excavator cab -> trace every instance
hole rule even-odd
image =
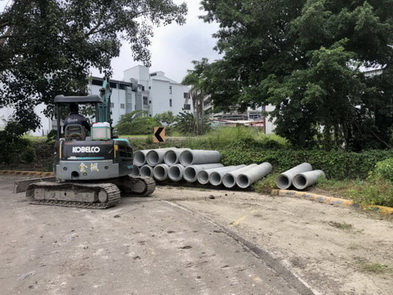
[[[68,124],[64,130],[64,135],[62,132],[61,119],[61,115],[64,111],[64,108],[69,109],[71,105],[88,105],[92,106],[94,112],[95,122],[102,122],[111,121],[109,117],[110,116],[103,116],[100,112],[100,106],[102,109],[103,100],[100,96],[96,95],[82,96],[69,96],[59,95],[54,98],[55,106],[55,113],[57,124],[57,140],[63,137],[69,140],[76,139],[80,139],[85,140],[88,134],[88,132],[85,127],[81,124]],[[110,124],[111,126],[111,122],[107,122]]]
[[[76,140],[85,140],[86,138],[86,128],[80,124],[68,124],[64,130],[64,136],[67,141]]]

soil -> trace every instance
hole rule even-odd
[[[151,197],[153,205],[162,202],[183,208],[222,228],[227,234],[235,233],[234,240],[247,246],[258,255],[268,259],[273,258],[299,278],[317,294],[392,294],[393,264],[393,220],[375,213],[365,212],[359,209],[338,207],[312,201],[284,196],[276,196],[264,195],[253,192],[177,187],[159,185]],[[13,223],[17,217],[23,219],[23,233],[28,233],[36,227],[42,213],[48,214],[47,218],[56,218],[56,229],[53,233],[66,231],[69,222],[74,222],[72,230],[78,231],[84,228],[84,219],[77,223],[78,218],[90,214],[88,210],[49,209],[45,210],[29,209],[20,193],[13,199],[12,210],[2,209],[8,214],[0,214],[0,221],[3,225],[3,237],[11,240],[10,245],[3,245],[17,249],[25,247],[27,236],[20,240],[5,236],[13,234]],[[118,207],[96,212],[107,212],[109,217],[119,210],[131,218],[135,218],[135,207],[126,197]],[[34,222],[28,222],[33,217],[26,212],[37,211]],[[11,195],[7,193],[2,201],[8,204],[7,200]],[[3,258],[10,254],[3,248]],[[167,215],[170,219],[176,220],[176,215]],[[11,191],[11,185],[6,185],[4,189]],[[167,214],[160,209],[155,213]],[[124,223],[117,226],[129,226]],[[146,205],[141,203],[140,208]],[[166,227],[164,223],[160,226]]]
[[[372,213],[367,213],[359,209],[336,207],[330,205],[289,197],[262,195],[252,192],[215,191],[199,189],[172,188],[174,187],[158,187],[156,194],[161,198],[178,204],[191,210],[202,214],[212,221],[232,230],[279,260],[318,294],[391,294],[391,282],[393,278],[393,223],[391,219]]]

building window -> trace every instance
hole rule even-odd
[[[184,98],[186,99],[188,97],[188,93],[184,92]]]
[[[125,109],[125,104],[120,104],[120,108],[123,109]]]
[[[169,93],[172,94],[172,86],[169,86]]]
[[[169,99],[169,106],[172,107],[172,99]]]
[[[114,103],[111,103],[111,106],[109,107],[114,108]]]
[[[144,106],[148,105],[148,97],[147,96],[143,96],[143,105],[146,105]]]

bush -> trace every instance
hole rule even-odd
[[[381,180],[386,180],[392,182],[393,182],[393,158],[388,158],[388,159],[381,161],[377,162],[374,169],[370,174],[370,178],[372,179]]]
[[[384,206],[393,207],[393,184],[389,181],[380,179],[378,180],[374,180],[370,181],[365,185],[355,187],[350,190],[349,195],[352,200],[357,203],[363,205],[377,205]]]
[[[146,111],[133,111],[133,112],[122,115],[119,121],[115,127],[117,134],[122,135],[145,135],[152,134],[154,128],[160,125],[157,120],[151,117],[146,116]]]

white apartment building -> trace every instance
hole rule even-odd
[[[149,68],[139,65],[124,71],[124,81],[110,80],[110,84],[112,92],[111,99],[111,104],[113,125],[116,125],[122,115],[138,110],[142,110],[146,111],[148,116],[152,116],[169,111],[176,115],[183,111],[191,111],[191,107],[187,98],[189,88],[165,76],[164,72],[157,72],[149,73]],[[103,78],[93,77],[89,85],[89,94],[98,94],[103,82]]]
[[[137,110],[146,110],[148,116],[152,116],[169,111],[173,112],[174,116],[183,111],[192,111],[191,106],[188,102],[188,97],[189,87],[181,84],[165,76],[164,72],[160,72],[149,73],[149,68],[142,66],[136,66],[125,71],[123,81],[117,80],[110,80],[110,86],[112,91],[111,98],[111,105],[113,124],[115,126],[122,115]],[[48,134],[57,122],[44,116],[43,111],[46,105],[40,105],[35,108],[35,112],[40,116],[42,127],[31,134],[39,136]],[[95,77],[89,78],[88,90],[89,94],[94,94],[99,95],[99,91],[102,87],[103,78]],[[0,108],[0,129],[3,129],[13,112],[13,108]]]

